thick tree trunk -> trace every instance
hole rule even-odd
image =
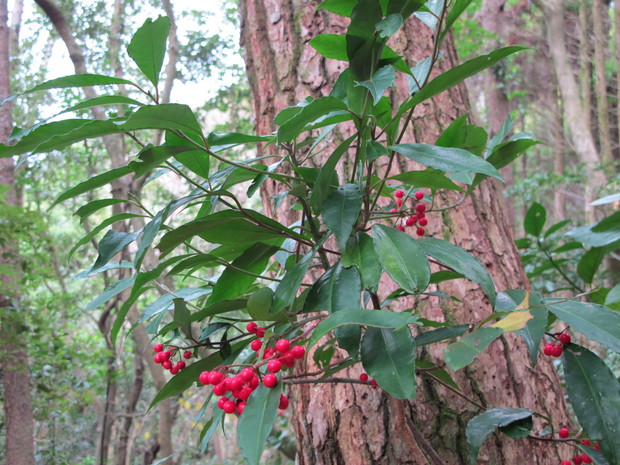
[[[481,411],[471,403],[423,376],[418,381],[418,396],[415,403],[395,401],[380,390],[363,385],[323,384],[315,386],[301,385],[291,391],[296,403],[295,428],[299,444],[298,463],[306,465],[339,464],[468,464],[464,431],[467,420]],[[274,0],[244,0],[239,3],[242,16],[242,40],[252,92],[257,131],[262,134],[274,131],[273,116],[284,107],[296,103],[309,95],[318,96],[327,94],[339,72],[344,68],[343,63],[325,59],[305,44],[317,33],[343,33],[347,20],[315,9],[319,2],[281,2]],[[469,367],[454,374],[465,395],[486,407],[505,406],[529,408],[550,416],[560,424],[569,423],[558,377],[548,360],[541,360],[536,369],[532,369],[523,343],[511,334],[494,344]],[[431,220],[430,234],[445,237],[477,256],[489,269],[499,289],[522,288],[528,285],[511,239],[503,208],[493,183],[484,182],[478,191],[459,207]],[[471,282],[461,280],[440,287],[442,291],[460,298],[459,304],[428,298],[417,302],[416,307],[423,317],[463,323],[478,322],[490,314],[489,302]],[[469,107],[463,87],[457,87],[416,109],[409,141],[432,143],[446,125]],[[513,441],[497,436],[486,445],[478,460],[480,464],[513,464],[517,461],[541,465],[560,462],[560,451],[556,445],[534,441]],[[405,55],[411,63],[431,55],[431,33],[420,24],[410,20],[402,33],[391,42],[391,46]],[[454,50],[449,39],[444,47],[444,67],[456,64]],[[418,357],[437,361],[444,348],[433,346],[431,353],[420,351]],[[279,220],[291,223],[296,219],[293,212],[279,208]],[[394,288],[394,284],[382,283],[379,293],[384,299]],[[275,194],[274,184],[266,184],[263,199]],[[402,162],[398,169],[413,169],[409,163]],[[356,367],[348,374],[353,377],[360,373]],[[404,85],[394,95],[407,92]],[[433,459],[433,448],[442,459]],[[567,457],[571,452],[565,449],[562,456]]]
[[[0,249],[0,265],[13,268],[14,272],[10,276],[0,275],[0,338],[3,350],[0,359],[0,368],[2,376],[4,416],[5,420],[5,456],[7,465],[35,465],[34,444],[34,429],[29,364],[27,350],[28,332],[14,308],[19,293],[18,284],[19,268],[17,256],[18,245],[7,241]],[[0,0],[0,101],[10,96],[10,32],[8,22],[8,9],[6,0]],[[11,190],[6,194],[5,202],[16,207],[20,206],[21,202],[15,184],[14,163],[12,158],[1,158],[0,163],[0,186],[8,186]],[[0,105],[0,143],[6,143],[12,129],[12,104]]]

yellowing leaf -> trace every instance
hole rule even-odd
[[[529,320],[533,318],[529,310],[525,311],[514,312],[510,314],[501,320],[489,326],[495,328],[499,328],[505,331],[515,331],[523,328]]]
[[[530,291],[525,289],[525,293],[523,301],[515,308],[515,311],[524,310],[525,310],[529,309],[530,303],[529,305],[530,295]]]
[[[151,437],[151,433],[149,432],[145,432],[143,436],[145,440],[149,440]]]

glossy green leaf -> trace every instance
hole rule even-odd
[[[92,271],[96,270],[110,261],[116,254],[120,252],[137,238],[142,231],[137,231],[132,233],[116,232],[110,229],[100,241],[98,245],[98,256],[91,270]]]
[[[50,208],[64,201],[86,192],[108,184],[117,179],[121,178],[121,177],[131,173],[133,171],[128,167],[120,167],[122,168],[113,169],[102,174],[91,177],[89,180],[85,181],[66,191],[55,200]]]
[[[379,310],[367,310],[354,308],[339,311],[330,315],[318,325],[313,331],[307,346],[308,350],[316,344],[320,339],[331,331],[342,326],[354,324],[355,325],[399,330],[410,324],[416,324],[418,318],[416,315]]]
[[[82,223],[87,217],[96,212],[106,207],[121,203],[125,203],[130,201],[123,199],[99,199],[88,203],[80,207],[73,215],[80,217],[80,223]]]
[[[250,316],[256,321],[268,321],[271,319],[270,310],[272,305],[274,293],[270,288],[266,287],[257,290],[250,296],[247,302],[247,309]]]
[[[331,191],[331,184],[334,179],[334,174],[338,163],[353,141],[358,136],[355,133],[354,135],[342,142],[338,146],[333,152],[322,167],[316,180],[311,194],[310,201],[313,209],[318,215],[321,211],[322,206]]]
[[[134,262],[137,270],[139,269],[148,249],[151,245],[156,235],[159,231],[163,222],[167,219],[172,209],[172,204],[168,204],[165,208],[161,210],[147,223],[143,229],[138,249],[136,252]]]
[[[570,325],[572,329],[578,331],[588,338],[603,345],[619,354],[620,352],[620,313],[614,311],[604,306],[577,301],[565,301],[554,299],[546,299],[545,304],[548,310],[555,315],[561,320]]]
[[[347,241],[356,222],[362,206],[362,195],[356,184],[346,184],[337,188],[324,202],[321,209],[321,217],[325,225],[334,235],[341,250],[344,250]]]
[[[222,422],[225,412],[218,408],[214,408],[214,412],[211,418],[209,418],[200,434],[200,453],[203,454],[207,451],[208,445],[212,437]],[[197,418],[196,421],[200,421]],[[206,402],[205,405],[206,408]]]
[[[174,298],[173,301],[174,310],[173,315],[173,321],[182,328],[186,337],[191,337],[191,315],[189,310],[184,299],[180,298]]]
[[[617,211],[607,216],[594,225],[591,229],[594,233],[615,232],[620,232],[620,211]]]
[[[230,132],[232,133],[210,133],[207,138],[207,142],[213,151],[217,151],[243,144],[261,142],[267,142],[272,140],[274,136],[261,136]]]
[[[450,366],[453,370],[458,370],[470,364],[474,360],[476,356],[483,352],[494,340],[503,334],[503,330],[499,328],[486,327],[467,334],[459,340],[450,344],[445,350],[445,358],[446,364]]]
[[[620,231],[593,232],[591,224],[590,226],[584,226],[575,228],[568,232],[567,235],[589,247],[617,246],[620,241]]]
[[[499,428],[505,428],[512,424],[532,417],[532,412],[526,409],[516,408],[493,408],[471,419],[468,423],[466,431],[467,442],[469,447],[469,457],[472,465],[476,465],[479,450],[487,437]]]
[[[255,275],[260,275],[265,269],[269,263],[271,257],[278,251],[278,247],[260,243],[256,243],[237,258],[222,273],[213,288],[213,292],[208,302],[210,304],[221,301],[233,299],[244,293],[257,279]]]
[[[243,455],[249,465],[259,465],[261,456],[264,449],[265,443],[272,429],[278,414],[278,406],[280,399],[281,387],[281,382],[276,387],[271,389],[261,384],[250,396],[244,409],[243,413],[239,418],[237,429],[237,441]]]
[[[175,298],[181,298],[187,301],[195,300],[210,293],[212,289],[208,288],[187,288],[183,289],[175,290],[174,294],[165,294],[159,297],[153,302],[144,308],[139,319],[140,323],[145,321],[170,309],[171,306]]]
[[[358,232],[356,236],[351,236],[348,241],[341,260],[344,267],[348,267],[355,265],[358,269],[361,275],[363,287],[373,291],[377,291],[382,272],[382,268],[373,244],[372,238],[367,234],[363,232]]]
[[[503,181],[502,177],[496,169],[489,163],[480,157],[460,148],[452,148],[442,147],[424,144],[398,144],[389,148],[410,159],[431,168],[450,173],[459,172],[473,172],[485,174]]]
[[[411,293],[422,293],[426,288],[430,280],[430,268],[429,263],[422,249],[413,238],[401,231],[382,225],[374,225],[372,229],[374,246],[381,265],[388,275],[403,289]]]
[[[461,389],[446,370],[440,368],[436,365],[432,363],[425,360],[416,359],[416,369],[428,370],[423,373],[425,376],[429,376],[441,382],[442,383],[451,387],[458,391],[461,391]],[[417,347],[417,341],[416,344]]]
[[[346,51],[346,44],[345,39],[343,36],[336,34],[320,34],[309,40],[309,45],[326,58],[334,59],[348,62],[348,57]]]
[[[330,113],[339,110],[347,110],[347,107],[342,100],[332,97],[322,97],[310,103],[306,106],[296,115],[284,123],[278,130],[278,139],[282,142],[289,142],[295,139],[300,133],[304,131],[306,126],[317,121],[319,118],[324,117]]]
[[[285,274],[275,291],[271,309],[271,313],[277,313],[284,308],[291,306],[296,296],[303,279],[307,273],[316,252],[313,248],[310,252],[309,252]]]
[[[85,100],[64,110],[61,113],[73,112],[79,110],[90,108],[95,106],[114,105],[124,104],[127,105],[141,106],[144,104],[128,97],[117,95],[107,95]]]
[[[350,17],[355,6],[358,0],[324,0],[317,9],[325,9],[333,13],[346,17]]]
[[[77,249],[88,243],[98,234],[107,227],[117,222],[125,220],[143,216],[144,215],[140,215],[129,213],[122,213],[105,219],[104,221],[92,229],[89,233],[84,236],[77,242],[73,246],[68,255],[70,259]]]
[[[594,247],[587,251],[579,260],[577,267],[577,272],[580,278],[586,283],[591,284],[593,281],[595,275],[608,252],[605,247]]]
[[[403,328],[397,331],[390,329],[370,327],[365,332],[361,344],[361,358],[364,369],[370,376],[376,380],[379,386],[395,398],[404,399],[414,399],[416,391],[415,364],[416,350],[414,340],[408,327]]]
[[[113,297],[119,294],[134,284],[135,278],[133,277],[129,277],[117,281],[113,284],[107,288],[97,297],[87,304],[86,310],[92,310],[98,307]]]
[[[400,15],[403,19],[407,19],[410,15],[417,11],[425,4],[426,0],[389,0],[387,7],[387,14],[389,15],[396,14]]]
[[[144,129],[153,129],[174,130],[191,133],[198,135],[202,135],[202,130],[193,112],[189,106],[181,104],[161,104],[153,105],[143,106],[133,113],[121,127],[125,131]]]
[[[403,23],[403,18],[400,13],[394,13],[390,14],[382,20],[376,24],[376,28],[379,33],[379,38],[388,38],[392,36],[399,30]],[[376,79],[377,73],[376,72],[372,79]]]
[[[426,255],[431,257],[474,282],[480,285],[482,289],[489,298],[492,304],[494,304],[496,295],[495,287],[492,279],[485,267],[473,256],[461,248],[443,240],[435,238],[421,238],[416,241]]]
[[[127,48],[128,55],[131,57],[138,67],[151,82],[153,85],[157,86],[161,69],[166,51],[166,44],[171,24],[169,17],[159,17],[153,22],[149,17],[145,22],[134,34],[130,43]]]
[[[211,305],[208,305],[202,309],[192,314],[192,321],[196,322],[200,322],[204,320],[208,317],[230,312],[247,309],[248,299],[242,298],[233,300],[219,302]]]
[[[537,237],[539,237],[544,227],[546,220],[546,210],[541,204],[534,202],[529,208],[526,213],[524,221],[524,228],[527,233]]]
[[[430,331],[425,332],[415,337],[416,346],[420,346],[442,341],[448,339],[458,337],[464,334],[470,327],[470,325],[464,324],[463,325],[449,326]]]
[[[613,464],[620,463],[620,444],[618,432],[620,431],[620,385],[616,377],[602,360],[592,352],[582,347],[571,344],[564,351],[562,357],[568,395],[580,425],[584,430],[587,437],[594,441],[599,441],[599,445],[606,458]]]
[[[435,169],[429,169],[425,170],[418,170],[401,173],[390,177],[388,179],[396,180],[408,184],[417,188],[424,188],[424,187],[436,190],[440,189],[451,190],[462,192],[464,190],[447,177],[446,177],[444,172],[433,170]]]
[[[386,89],[393,85],[396,77],[393,67],[388,65],[381,68],[368,80],[357,82],[357,85],[367,88],[373,98],[374,105],[377,105]]]
[[[605,301],[605,305],[610,305],[618,303],[620,303],[620,284],[616,284],[610,291],[607,295]]]
[[[183,260],[173,267],[167,274],[169,276],[179,274],[188,269],[213,267],[218,266],[222,264],[222,260],[220,257],[210,254],[197,254]]]

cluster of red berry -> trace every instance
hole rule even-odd
[[[279,383],[276,374],[284,368],[292,368],[297,360],[303,358],[305,354],[305,348],[301,346],[291,346],[291,342],[287,339],[281,339],[276,342],[275,347],[265,348],[260,358],[260,351],[263,346],[263,341],[259,340],[265,335],[265,328],[258,327],[256,323],[252,322],[247,325],[248,332],[256,335],[257,339],[253,340],[250,346],[256,353],[257,358],[264,362],[258,362],[250,368],[244,368],[239,373],[226,377],[222,371],[227,371],[229,367],[220,367],[214,371],[200,373],[199,382],[204,385],[213,385],[213,394],[220,397],[217,404],[224,412],[241,414],[251,393],[259,386],[261,381],[259,377],[262,377],[262,383],[269,388],[273,388]],[[280,395],[279,410],[285,410],[289,404],[289,400],[286,396]],[[261,374],[259,368],[266,363],[267,374]],[[230,397],[226,396],[228,392],[232,393]]]
[[[587,453],[582,454],[576,455],[572,458],[572,463],[568,460],[563,460],[560,465],[574,465],[589,464],[594,462],[592,460]],[[565,428],[559,430],[558,434],[561,438],[565,439],[569,437],[569,430]],[[587,446],[591,446],[591,441],[588,439],[583,439],[580,444]],[[600,450],[598,442],[594,444],[594,449]]]
[[[359,377],[360,381],[366,383],[370,383],[373,387],[377,387],[378,385],[375,379],[370,379],[368,374],[366,373],[361,373]]]
[[[562,355],[564,346],[569,344],[571,341],[571,335],[565,332],[562,332],[553,336],[559,341],[556,345],[553,341],[546,342],[543,352],[546,356],[560,357]]]
[[[164,369],[169,370],[172,375],[175,375],[186,367],[186,362],[182,360],[173,365],[172,359],[177,352],[176,348],[170,348],[166,351],[163,344],[158,343],[153,346],[153,350],[156,352],[153,359],[156,364],[161,364]],[[192,359],[193,353],[187,349],[182,356],[185,359]]]
[[[426,205],[419,203],[414,206],[416,214],[404,217],[403,223],[395,228],[404,232],[406,227],[412,227],[417,224],[418,226],[415,231],[418,236],[422,236],[426,233],[424,228],[428,223],[426,216],[425,218]],[[395,190],[395,201],[398,208],[393,208],[391,212],[399,212],[404,202],[405,192],[401,189]],[[424,198],[423,192],[417,191],[414,195],[415,199],[419,201]]]

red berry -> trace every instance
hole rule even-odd
[[[378,385],[377,381],[374,378],[373,380],[372,378],[371,383],[373,387],[377,387]]]
[[[423,217],[424,218],[419,219],[419,225],[422,226],[426,226],[428,224],[428,220],[427,219]]]
[[[241,377],[237,376],[228,379],[228,383],[227,388],[232,391],[237,391],[241,389],[243,387],[244,381]]]
[[[161,356],[163,361],[167,361],[171,358],[172,354],[172,352],[170,351],[163,351],[159,353],[163,354]]]
[[[249,368],[244,368],[239,374],[241,377],[246,383],[251,381],[254,376],[255,376],[253,370]]]
[[[237,409],[237,405],[232,401],[228,401],[224,403],[223,408],[224,412],[228,414],[234,413]]]
[[[214,372],[211,372],[208,378],[208,382],[212,385],[216,385],[222,383],[224,380],[224,375],[220,372],[216,371],[212,371]]]
[[[153,358],[154,362],[158,364],[161,364],[164,360],[161,352],[159,352],[155,354]]]
[[[364,382],[368,382],[369,378],[368,374],[364,373],[361,373],[359,377],[360,381]]]
[[[256,335],[259,339],[260,338],[264,337],[266,330],[266,328],[262,327],[258,327],[256,331]]]
[[[403,199],[401,198],[397,198],[396,200],[396,204],[400,207],[401,207],[403,203]]]
[[[569,431],[567,428],[563,428],[558,431],[558,433],[559,437],[565,439],[569,437]]]
[[[246,386],[241,389],[237,395],[238,398],[245,401],[246,400],[247,400],[253,391],[251,388]]]
[[[575,455],[572,460],[575,465],[581,465],[583,462],[581,455]]]
[[[227,391],[226,387],[224,382],[220,382],[222,383],[216,384],[213,388],[213,394],[217,396],[221,396],[225,394]]]
[[[201,373],[199,377],[199,382],[204,385],[206,385],[211,384],[209,378],[209,377],[211,373],[207,371],[205,371]]]
[[[403,198],[405,194],[404,190],[400,189],[398,189],[397,191],[396,189],[395,196],[397,198]]]
[[[289,404],[289,399],[285,396],[281,394],[278,408],[281,410],[284,410],[288,408]]]
[[[291,353],[295,359],[300,359],[304,357],[305,353],[305,348],[301,346],[295,346],[291,348]]]
[[[419,236],[423,236],[425,233],[425,229],[420,227],[416,229],[416,234]]]
[[[242,414],[244,409],[246,405],[246,402],[240,402],[237,406],[237,414],[240,415]]]
[[[282,368],[282,362],[278,360],[271,360],[267,365],[267,370],[272,373],[278,373]]]
[[[423,192],[419,191],[418,190],[415,194],[415,198],[418,200],[422,200],[424,196]]]
[[[588,463],[586,464],[592,463],[592,459],[586,454],[585,453],[581,456],[583,463]]]
[[[246,330],[250,333],[256,333],[258,326],[256,322],[249,322],[246,326]]]
[[[263,355],[263,359],[268,359],[272,357],[276,354],[276,352],[274,348],[266,348]]]
[[[410,227],[414,225],[416,221],[416,220],[413,219],[413,217],[408,217],[405,221],[406,226]]]
[[[167,370],[171,369],[172,367],[172,362],[169,360],[164,360],[166,361],[162,362],[162,367]]]
[[[588,439],[583,439],[581,442],[582,445],[590,446],[591,445],[591,441]]]
[[[403,232],[405,231],[405,228],[402,226],[397,226],[396,229]]]
[[[290,341],[286,339],[280,339],[276,344],[275,349],[279,352],[283,354],[289,351],[290,349]]]
[[[252,350],[257,351],[262,347],[262,341],[256,339],[252,341],[250,346]]]
[[[292,353],[288,352],[283,355],[283,356],[279,358],[283,365],[289,368],[293,367],[295,363],[295,359]]]
[[[393,208],[389,211],[393,213],[395,212],[398,212],[398,209],[397,208]]]
[[[555,357],[559,357],[562,355],[563,351],[563,347],[561,344],[557,344],[559,345],[554,346],[552,355]]]
[[[560,465],[571,465],[570,461],[566,460],[563,460]]]
[[[159,353],[159,352],[163,351],[164,347],[164,345],[159,343],[153,346],[153,349],[154,351]]]
[[[178,363],[177,361],[176,367],[180,370],[186,368],[186,363],[183,361],[179,361]]]
[[[228,397],[224,396],[219,398],[217,404],[220,409],[223,409],[224,404],[229,401]]]
[[[597,441],[594,446],[594,449],[599,450],[600,450],[600,447]]]
[[[187,350],[183,353],[183,357],[186,359],[188,359],[192,358],[193,354],[192,351],[188,350]]]
[[[418,213],[418,214],[423,213],[426,211],[426,205],[420,203],[416,205],[415,208]]]
[[[275,387],[278,383],[278,379],[276,375],[272,374],[266,374],[263,379],[263,383],[266,387],[271,388]]]
[[[571,340],[571,338],[570,334],[563,332],[558,337],[561,343],[564,345],[570,344]]]
[[[255,389],[259,386],[260,382],[258,377],[256,376],[255,375],[249,383],[249,385],[250,389],[254,390]]]
[[[174,375],[179,374],[177,373],[181,370],[177,367],[179,366],[174,366],[169,369],[170,373]]]
[[[545,344],[544,351],[543,349],[544,354],[548,356],[552,356],[554,351],[554,346],[552,342],[548,342]]]

